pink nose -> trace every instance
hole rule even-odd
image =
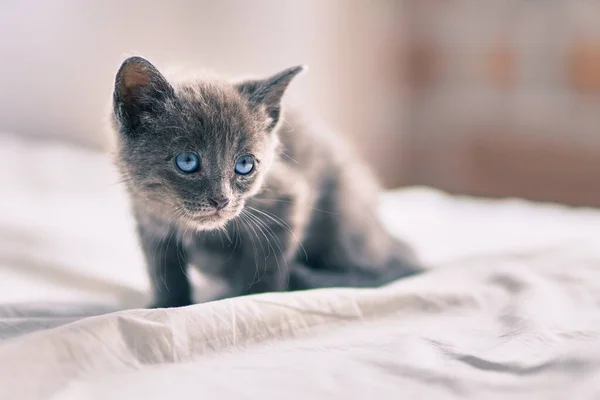
[[[226,207],[230,202],[229,198],[223,197],[215,197],[213,198],[209,198],[208,200],[211,206],[215,207],[218,211]]]

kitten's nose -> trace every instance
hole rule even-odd
[[[229,204],[230,200],[229,198],[225,197],[213,197],[208,199],[209,204],[214,207],[218,210],[220,210],[224,208]]]

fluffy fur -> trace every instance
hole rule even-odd
[[[137,56],[124,61],[116,76],[112,119],[117,141],[116,161],[130,194],[142,246],[152,283],[155,308],[189,305],[193,298],[187,271],[191,265],[226,281],[228,288],[225,297],[263,292],[337,286],[376,287],[420,270],[407,248],[385,232],[377,218],[378,188],[366,167],[341,139],[323,128],[303,121],[294,112],[282,113],[281,100],[289,83],[304,67],[293,67],[267,78],[237,82],[214,79],[168,80],[148,61]],[[183,174],[174,164],[175,155],[185,151],[195,151],[201,158],[198,172]],[[253,155],[256,167],[250,174],[242,176],[234,172],[235,159],[245,154]],[[227,199],[229,204],[220,210],[214,206],[214,198]]]

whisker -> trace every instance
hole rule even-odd
[[[265,256],[264,261],[264,270],[262,275],[261,276],[259,271],[258,275],[257,280],[253,280],[252,284],[260,282],[263,278],[267,272],[267,260],[268,256]],[[256,227],[261,233],[265,238],[267,241],[267,248],[270,254],[270,248],[269,250],[270,243],[269,243],[267,238],[263,231],[259,228],[261,227],[256,226]],[[260,239],[257,234],[257,240],[261,241],[260,240]],[[262,255],[265,255],[264,251]],[[251,220],[249,220],[250,224]]]
[[[133,178],[126,178],[122,179],[110,184],[111,185],[117,185],[129,182],[133,180]]]
[[[262,243],[258,237],[256,230],[254,229],[254,225],[251,223],[252,221],[248,219],[249,226],[255,234],[257,237],[258,242],[261,247],[261,250],[263,254],[265,254],[264,247],[263,245],[262,247]],[[246,216],[247,218],[247,213]]]
[[[299,164],[299,162],[290,156],[286,153],[282,151],[281,150],[281,154],[292,161],[297,164]]]
[[[230,243],[231,244],[232,244],[232,240],[226,228],[227,227],[223,227],[223,232],[225,236],[228,240]]]
[[[180,269],[186,278],[189,279],[189,278],[188,274],[186,270],[187,266],[187,258],[182,250],[182,246],[178,244],[177,247],[177,257]],[[180,242],[184,242],[183,241],[180,234]],[[184,266],[181,262],[182,258],[184,262]],[[188,228],[184,228],[184,233],[185,235],[185,230]]]
[[[248,215],[253,218],[256,222],[257,226],[262,225],[265,229],[275,241],[275,243],[279,250],[282,258],[286,264],[286,272],[289,268],[286,256],[281,243],[277,236],[269,226],[257,216],[253,214],[249,211],[247,211]],[[279,277],[283,276],[282,273],[281,267],[279,263],[278,256],[274,255],[278,270]],[[270,240],[265,236],[270,246]],[[276,249],[272,248],[274,253]],[[288,282],[285,287],[287,287]]]
[[[246,207],[257,212],[267,217],[289,232],[296,241],[302,250],[305,256],[305,261],[308,261],[308,257],[307,252],[305,248],[300,240],[293,231],[291,227],[284,220],[277,216],[264,210],[260,210],[253,207],[248,206]]]
[[[276,260],[278,266],[278,270],[280,269],[279,266],[276,255],[275,254],[275,250],[270,243],[269,239],[268,238],[264,232],[260,227],[255,221],[253,223],[253,218],[251,217],[255,217],[247,210],[243,210],[246,212],[245,216],[249,219],[249,223],[252,223],[261,233],[265,238],[267,242],[267,249],[269,252],[269,256],[271,248],[273,250],[273,254]],[[265,265],[264,271],[262,276],[259,276],[258,283],[266,275],[267,271],[267,263],[268,255],[266,255],[264,261],[264,267]],[[257,240],[261,241],[260,240],[257,234]],[[263,250],[263,255],[265,255],[264,248]],[[261,243],[261,247],[262,249],[262,245]]]
[[[255,261],[255,273],[252,281],[246,289],[249,289],[256,281],[257,277],[259,273],[258,263],[257,252],[257,248],[254,242],[254,240],[250,231],[248,227],[249,227],[248,223],[245,217],[242,212],[242,214],[240,214],[240,220],[242,224],[248,228],[248,229],[245,230],[249,233],[249,238],[253,249],[253,253]]]
[[[265,260],[271,255],[270,251],[272,248],[272,247],[268,238],[263,231],[260,226],[255,224],[256,228],[259,229],[259,230],[264,237],[267,242],[267,250],[270,252],[266,255]],[[247,210],[243,210],[246,212],[246,216],[249,217],[255,217]]]
[[[240,231],[239,222],[236,218],[233,222],[234,222],[234,236],[235,234],[234,252],[237,248],[238,244],[241,244],[240,235]]]
[[[217,231],[219,234],[220,240],[222,244],[222,249],[224,249],[224,243],[222,235],[222,231],[219,229],[217,229]]]
[[[171,292],[166,281],[167,270],[169,266],[167,264],[168,251],[171,240],[176,231],[172,229],[172,231],[168,238],[166,245],[163,250],[165,254],[164,255],[164,266],[163,264],[164,270],[163,281],[165,285],[167,292]]]

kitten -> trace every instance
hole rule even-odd
[[[129,190],[142,248],[153,287],[154,307],[188,306],[193,298],[187,271],[189,265],[226,280],[228,288],[226,297],[265,292],[340,286],[367,287],[377,286],[420,271],[407,248],[385,232],[377,217],[378,189],[366,168],[341,139],[326,130],[304,122],[294,113],[283,114],[281,102],[285,91],[293,78],[303,70],[302,66],[292,67],[267,78],[237,82],[197,79],[177,82],[168,80],[148,61],[137,56],[124,61],[116,76],[113,100],[113,127],[117,136],[117,164]]]

